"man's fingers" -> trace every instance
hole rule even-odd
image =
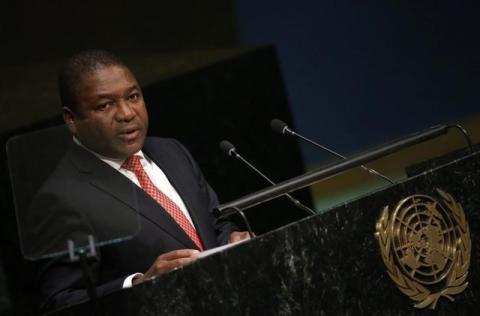
[[[161,269],[168,270],[173,269],[173,268],[182,266],[194,261],[195,259],[194,257],[190,257],[188,258],[181,258],[173,260],[165,261],[161,261],[157,262],[157,267]]]
[[[196,258],[194,257],[184,257],[186,258],[181,258],[170,260],[157,260],[154,265],[153,273],[155,276],[169,271],[174,269],[178,267],[181,267],[192,262],[196,260]]]
[[[245,231],[237,232],[239,231],[235,231],[231,233],[229,237],[228,243],[231,243],[247,239],[249,239],[256,236],[255,235],[251,236],[250,236],[249,232]]]
[[[137,283],[151,278],[167,272],[190,263],[197,259],[196,255],[200,251],[193,249],[182,249],[173,251],[160,255],[155,261],[146,273],[140,278]]]
[[[199,251],[194,249],[181,249],[179,250],[175,250],[161,255],[156,259],[159,260],[174,260],[179,258],[183,258],[192,257],[196,254],[200,252]]]

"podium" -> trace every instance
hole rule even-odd
[[[473,315],[480,302],[480,151],[453,158],[445,163],[422,172],[401,182],[327,211],[290,224],[223,251],[201,259],[190,265],[163,275],[149,282],[105,296],[100,300],[105,315],[431,315]],[[89,304],[83,303],[51,314],[58,315],[89,315]]]

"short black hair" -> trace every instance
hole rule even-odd
[[[119,58],[107,51],[95,49],[82,51],[70,57],[67,60],[61,69],[58,76],[58,84],[62,106],[68,106],[71,110],[75,110],[77,99],[77,88],[82,79],[85,74],[101,69],[108,66],[122,66],[128,68],[126,64]]]

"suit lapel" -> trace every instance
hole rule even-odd
[[[125,205],[134,210],[138,210],[138,204],[136,198],[136,194],[135,185],[125,177],[89,152],[77,145],[73,144],[70,153],[70,159],[77,168],[79,172],[86,176],[90,184],[94,186],[101,191],[124,203]]]
[[[71,159],[77,167],[79,171],[87,176],[90,184],[99,190],[122,202],[128,207],[139,214],[142,217],[167,233],[189,248],[195,249],[196,247],[194,243],[164,209],[146,193],[140,188],[119,172],[96,157],[91,153],[76,145],[73,145]]]

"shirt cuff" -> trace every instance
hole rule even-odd
[[[136,273],[131,275],[130,275],[126,278],[125,279],[122,286],[123,289],[127,288],[131,288],[133,286],[132,282],[134,277],[139,276],[143,276],[143,274],[141,273]]]

